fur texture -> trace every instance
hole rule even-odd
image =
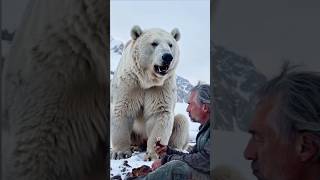
[[[172,133],[169,140],[168,144],[173,148],[179,150],[184,150],[188,148],[189,134],[188,132],[189,128],[189,123],[185,123],[188,122],[188,121],[184,115],[180,114],[179,114],[174,117],[174,123]]]
[[[161,29],[151,29],[143,31],[139,26],[134,26],[131,31],[131,39],[125,48],[112,81],[112,99],[113,105],[111,119],[112,158],[116,159],[130,157],[131,155],[130,146],[132,143],[131,134],[134,133],[135,141],[147,139],[147,154],[146,159],[155,159],[157,157],[154,151],[154,147],[157,137],[161,137],[161,144],[167,145],[171,136],[174,123],[174,109],[177,97],[176,92],[176,82],[175,72],[179,59],[179,48],[177,42],[180,37],[179,29],[174,29],[171,34]],[[171,56],[172,60],[163,74],[159,73],[159,67],[165,64],[166,56]],[[188,129],[180,130],[181,136],[186,137],[188,133]],[[176,124],[187,124],[186,118],[182,118]],[[183,148],[185,142],[180,142],[175,146]],[[180,135],[175,136],[180,138]]]
[[[54,6],[46,6],[44,1],[30,1],[29,10],[26,14],[31,16],[25,18],[19,31],[9,57],[4,66],[3,83],[3,97],[7,97],[3,102],[4,107],[3,112],[4,121],[8,123],[7,132],[7,137],[10,141],[6,154],[8,158],[5,167],[6,174],[4,179],[17,180],[73,180],[106,179],[106,139],[108,123],[106,112],[108,106],[106,102],[108,85],[106,75],[107,29],[107,18],[106,14],[107,2],[103,0],[77,0],[49,2]],[[44,14],[49,12],[58,14],[57,9],[62,11],[59,19],[52,19],[45,21],[46,17],[53,17],[53,14]],[[39,32],[36,36],[28,38],[35,31]],[[44,26],[40,23],[49,23]],[[43,21],[38,23],[42,17]]]

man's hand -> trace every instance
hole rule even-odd
[[[160,143],[161,139],[160,137],[157,137],[156,142],[154,148],[157,155],[161,158],[167,154],[167,146],[165,145],[163,145]]]
[[[161,163],[161,159],[156,159],[158,160],[155,160],[151,166],[152,170],[153,171],[160,167],[162,164]]]
[[[159,145],[161,146],[155,145],[155,151],[160,158],[166,155],[167,153],[167,146],[165,145]]]

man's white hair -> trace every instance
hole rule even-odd
[[[191,89],[190,92],[190,93],[193,92],[197,92],[197,99],[199,103],[203,104],[207,104],[209,107],[210,109],[211,99],[211,93],[210,86],[211,85],[207,84],[201,82],[197,82],[199,83]]]
[[[262,104],[265,100],[269,100],[273,97],[276,99],[275,104],[277,116],[273,122],[274,128],[280,136],[288,138],[293,137],[300,132],[310,132],[317,136],[316,140],[320,150],[320,77],[320,72],[302,71],[294,71],[298,66],[290,66],[287,61],[283,66],[282,71],[280,75],[268,81],[258,92],[258,98]],[[320,156],[320,151],[319,152],[319,158]]]

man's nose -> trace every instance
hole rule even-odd
[[[186,111],[189,112],[190,110],[190,109],[188,104]]]
[[[254,144],[251,139],[250,140],[247,145],[245,149],[244,154],[245,159],[250,160],[256,160],[257,155],[256,148]]]

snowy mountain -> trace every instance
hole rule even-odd
[[[124,44],[121,41],[117,40],[115,40],[111,35],[110,40],[110,71],[111,75],[110,77],[111,79],[114,72],[116,69],[117,65],[120,60],[122,52],[124,48]]]
[[[111,36],[110,39],[110,61],[111,59],[110,66],[110,73],[111,73],[110,77],[112,78],[113,73],[115,70],[119,61],[120,61],[121,55],[124,48],[124,43],[118,40],[117,40]],[[177,102],[184,103],[182,102],[187,103],[188,99],[188,94],[191,89],[193,86],[188,80],[182,77],[177,75],[176,82],[178,88],[177,93]]]
[[[177,75],[176,82],[178,88],[177,89],[177,102],[184,103],[182,102],[187,103],[188,101],[188,94],[192,88],[193,87],[191,83],[186,79],[185,79],[182,77]]]
[[[219,46],[214,46],[212,55],[214,57],[215,63],[213,71],[214,90],[215,108],[215,128],[225,130],[239,130],[246,131],[254,109],[255,101],[254,94],[258,87],[266,82],[266,77],[262,73],[258,72],[253,63],[247,58],[240,56],[233,52]]]
[[[1,57],[0,66],[2,69],[2,66],[8,54],[10,48],[12,44],[13,39],[15,32],[10,32],[6,29],[5,29],[1,31]]]
[[[110,39],[110,51],[116,54],[121,55],[124,48],[124,44],[120,41],[115,39],[112,37]]]

